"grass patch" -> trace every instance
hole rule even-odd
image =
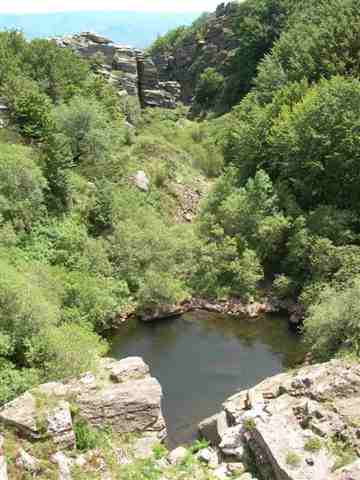
[[[91,427],[86,421],[82,420],[77,420],[74,424],[73,428],[75,433],[76,444],[76,448],[80,451],[84,452],[93,449],[97,447],[100,440],[100,436],[99,432]]]
[[[294,468],[296,468],[300,466],[301,462],[301,458],[297,453],[289,451],[286,456],[286,464]]]
[[[333,438],[327,440],[326,446],[327,446],[329,452],[335,456],[335,463],[332,469],[334,471],[352,463],[357,459],[357,455],[354,449],[351,444],[336,437],[331,437]]]
[[[167,448],[162,444],[161,443],[159,444],[154,446],[152,450],[153,450],[153,454],[155,459],[159,460],[167,456],[168,452]]]
[[[315,452],[319,451],[322,447],[322,443],[320,439],[319,438],[314,436],[310,438],[305,442],[304,449],[309,452]]]
[[[201,450],[206,448],[209,447],[209,443],[207,440],[203,439],[199,439],[195,441],[189,449],[192,454],[196,454],[197,453]]]
[[[256,422],[254,418],[246,418],[243,422],[243,426],[245,430],[245,431],[249,432],[253,431],[256,427]]]

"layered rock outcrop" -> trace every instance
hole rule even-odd
[[[97,72],[103,76],[118,89],[120,95],[129,95],[138,98],[142,107],[152,107],[175,108],[180,97],[180,86],[177,82],[171,81],[160,82],[157,68],[151,58],[140,50],[114,43],[108,39],[89,32],[85,32],[72,36],[53,39],[58,46],[71,49],[83,57],[94,61]]]
[[[75,444],[75,437],[71,412],[75,409],[78,417],[95,427],[110,426],[115,433],[144,433],[155,436],[158,441],[166,438],[166,425],[161,411],[162,390],[158,381],[150,375],[148,366],[137,356],[118,361],[107,359],[103,360],[96,375],[89,373],[78,379],[67,382],[55,382],[44,384],[8,403],[0,411],[0,423],[6,426],[10,426],[22,435],[32,440],[39,440],[45,437],[50,437],[59,448],[72,448]]]
[[[220,4],[214,13],[209,15],[193,32],[191,32],[173,46],[166,50],[160,49],[153,49],[152,54],[153,61],[158,69],[161,81],[175,81],[180,83],[181,87],[181,99],[185,104],[190,104],[194,93],[194,89],[197,79],[204,70],[209,67],[213,67],[220,71],[225,71],[229,61],[233,57],[234,51],[238,46],[238,40],[233,30],[233,17],[236,13],[238,9],[238,2],[228,2]]]
[[[251,389],[238,393],[225,402],[221,413],[201,423],[199,427],[200,433],[219,449],[220,454],[234,457],[242,462],[250,451],[263,480],[352,480],[359,479],[360,465],[360,365],[335,360],[324,364],[308,366],[290,373],[285,373],[268,379]]]

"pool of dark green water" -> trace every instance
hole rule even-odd
[[[121,326],[112,340],[112,356],[119,359],[128,356],[141,356],[149,364],[152,373],[161,383],[164,395],[163,402],[163,410],[168,426],[169,442],[171,446],[192,441],[196,436],[198,423],[203,419],[219,411],[222,403],[226,398],[240,390],[252,386],[267,377],[281,372],[301,362],[304,356],[304,349],[300,336],[290,330],[286,318],[274,315],[267,315],[255,320],[232,317],[199,311],[176,318],[149,323],[145,323],[135,320]]]

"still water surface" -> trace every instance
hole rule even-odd
[[[112,342],[112,356],[120,359],[127,356],[141,356],[150,366],[152,374],[160,381],[164,391],[163,410],[168,426],[169,442],[172,446],[191,441],[196,435],[196,425],[203,419],[219,411],[222,403],[226,398],[240,390],[251,386],[267,377],[294,366],[303,359],[304,351],[300,336],[290,331],[286,319],[278,316],[268,315],[256,320],[248,320],[200,311],[188,314],[181,317],[146,324],[135,320],[123,325],[118,331]]]

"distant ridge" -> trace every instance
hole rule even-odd
[[[21,30],[27,38],[59,36],[74,34],[83,31],[94,31],[115,41],[141,48],[148,47],[157,36],[166,33],[169,29],[184,25],[189,25],[198,17],[198,13],[144,12],[109,11],[93,11],[89,12],[68,12],[45,14],[26,14],[22,15],[0,14],[0,30],[15,28]]]

